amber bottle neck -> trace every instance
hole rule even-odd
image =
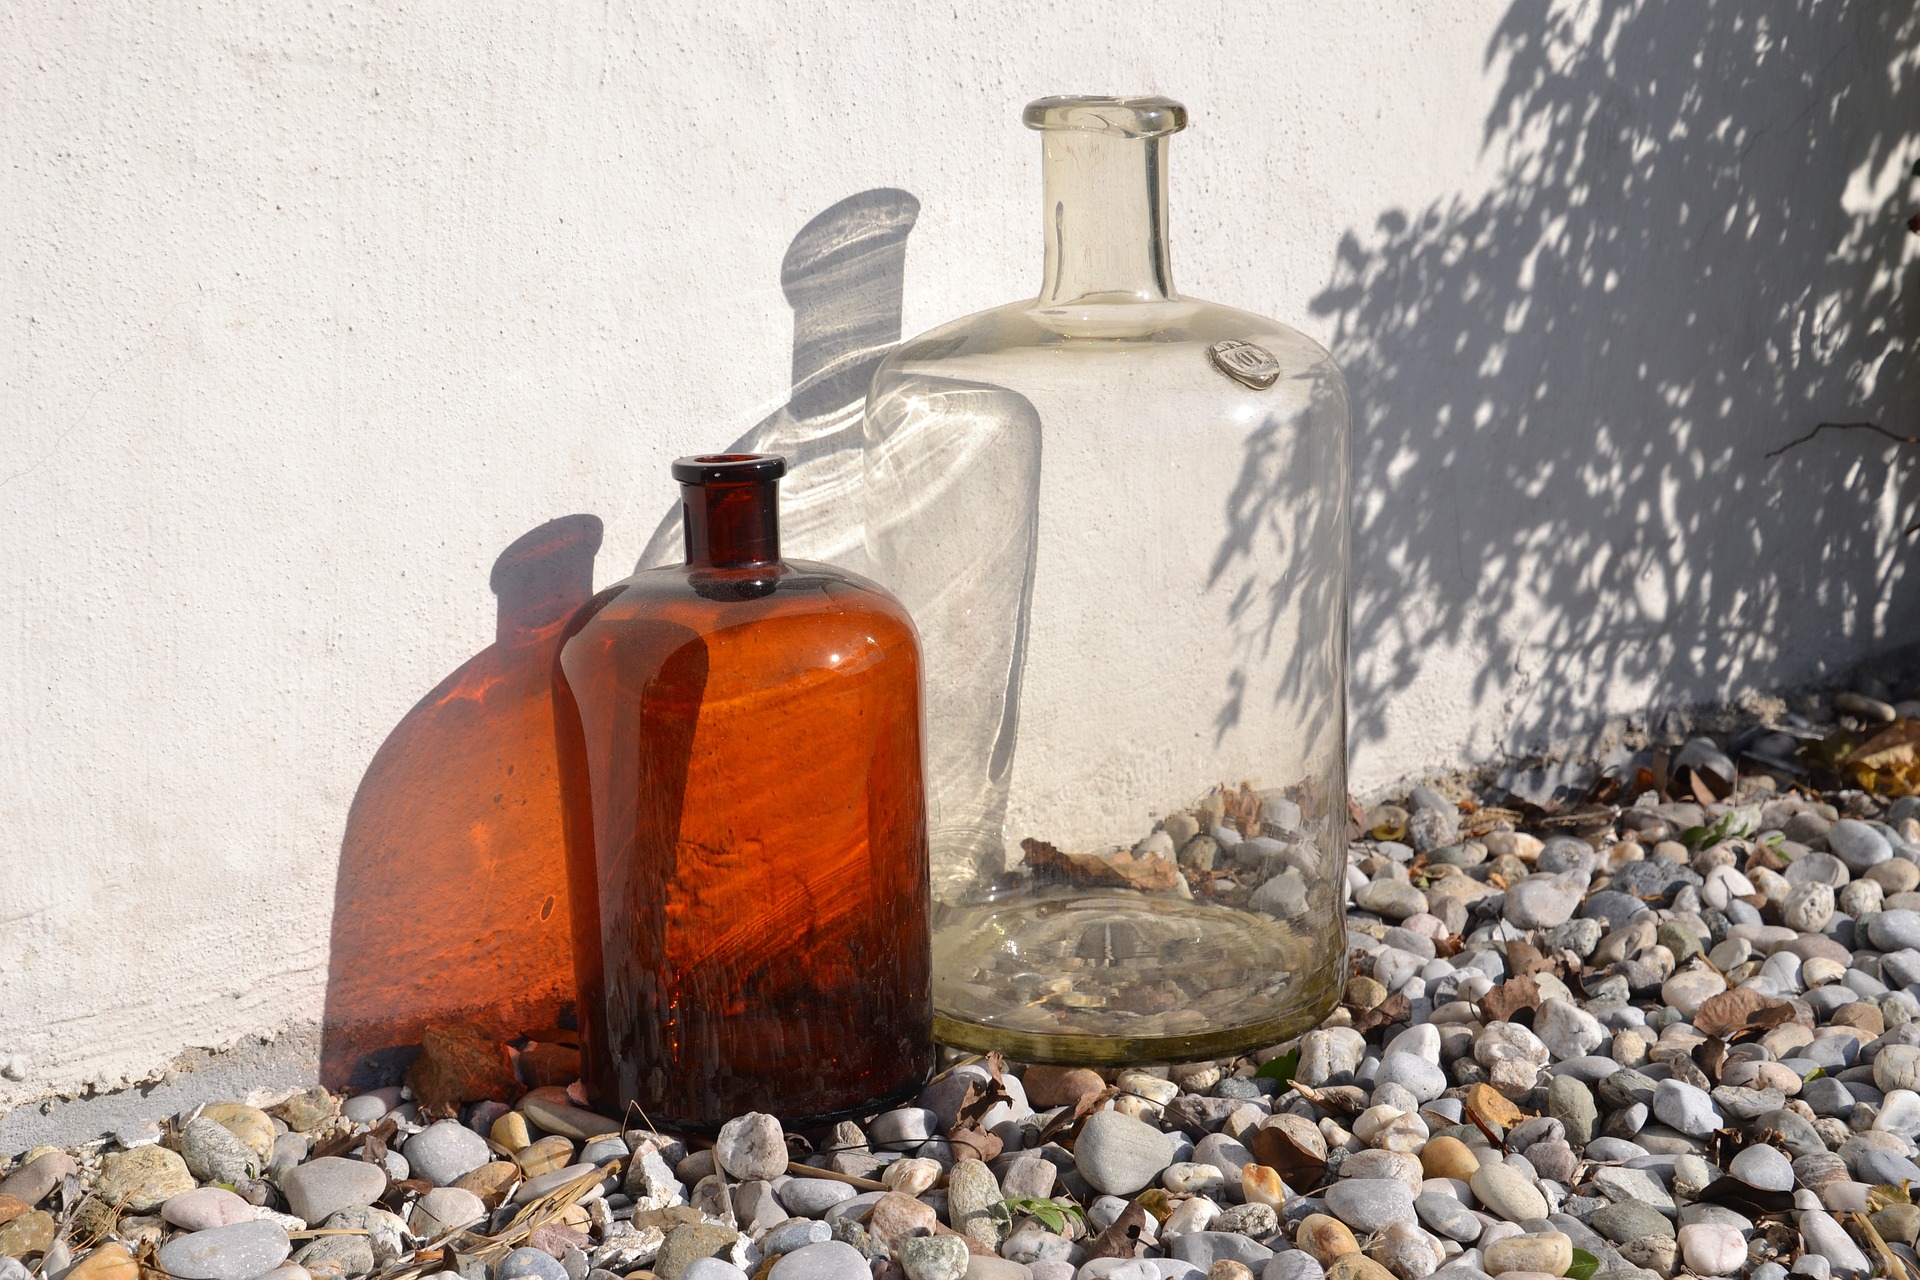
[[[1077,129],[1060,129],[1043,132],[1045,275],[1039,302],[1044,306],[1099,302],[1159,301],[1175,296],[1168,252],[1166,136],[1126,137]]]
[[[686,563],[698,567],[740,567],[777,562],[780,558],[777,488],[775,479],[681,484]]]

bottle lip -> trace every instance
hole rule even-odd
[[[768,481],[777,480],[786,474],[787,462],[785,456],[754,454],[706,454],[685,456],[677,459],[671,465],[672,477],[680,483],[690,485]]]
[[[1127,138],[1143,138],[1169,135],[1185,128],[1189,122],[1187,108],[1178,101],[1163,96],[1127,96],[1064,95],[1041,98],[1028,104],[1023,111],[1023,122],[1028,128],[1044,131],[1072,130],[1102,133]]]

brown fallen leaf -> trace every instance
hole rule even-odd
[[[1409,1020],[1412,1008],[1410,998],[1403,994],[1394,994],[1372,1009],[1360,1010],[1348,1006],[1353,1013],[1352,1028],[1364,1035],[1378,1027]]]
[[[1138,855],[1127,849],[1110,855],[1065,853],[1052,844],[1029,837],[1022,841],[1027,865],[1035,870],[1037,880],[1062,879],[1069,883],[1094,887],[1114,887],[1153,892],[1172,890],[1178,882],[1179,869],[1172,860],[1154,854]]]
[[[1795,1019],[1794,1006],[1789,1002],[1768,997],[1748,987],[1738,987],[1711,997],[1702,1003],[1694,1019],[1694,1027],[1703,1034],[1732,1042],[1746,1035],[1757,1035]]]
[[[1102,1090],[1081,1094],[1071,1110],[1063,1110],[1042,1128],[1039,1140],[1041,1144],[1054,1140],[1070,1148],[1085,1119],[1121,1093],[1116,1086],[1110,1085]]]
[[[1291,1186],[1300,1187],[1316,1185],[1325,1172],[1328,1154],[1325,1138],[1311,1121],[1302,1116],[1280,1112],[1264,1122],[1249,1137],[1247,1143],[1259,1164],[1272,1168]]]
[[[1511,978],[1486,993],[1478,1003],[1483,1021],[1515,1021],[1517,1013],[1535,1011],[1541,1003],[1540,988],[1531,976]],[[1531,1017],[1521,1020],[1531,1023]]]
[[[1137,1258],[1143,1254],[1145,1246],[1142,1240],[1148,1218],[1147,1212],[1139,1203],[1129,1203],[1108,1227],[1088,1241],[1085,1247],[1087,1260],[1102,1258]]]

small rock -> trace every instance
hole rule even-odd
[[[510,1251],[499,1263],[496,1272],[497,1280],[570,1280],[561,1262],[542,1250],[523,1245]]]
[[[1768,1145],[1756,1145],[1743,1148],[1727,1165],[1727,1173],[1741,1182],[1757,1189],[1790,1192],[1794,1189],[1795,1176],[1791,1162],[1778,1149]]]
[[[720,1166],[729,1176],[739,1181],[771,1179],[787,1172],[788,1156],[782,1125],[773,1115],[755,1112],[730,1120],[721,1129],[714,1145],[715,1157]]]
[[[203,1187],[170,1198],[160,1206],[161,1217],[167,1222],[190,1232],[202,1231],[256,1219],[255,1206],[223,1187]]]
[[[168,1199],[195,1189],[195,1180],[180,1155],[165,1147],[154,1145],[109,1154],[103,1159],[102,1171],[96,1190],[107,1202],[119,1204],[127,1212],[142,1214],[156,1210]],[[381,1174],[382,1187],[386,1179]]]
[[[410,1231],[424,1239],[435,1239],[450,1231],[482,1221],[487,1215],[486,1205],[477,1194],[457,1187],[441,1186],[422,1194],[413,1207],[410,1219]]]
[[[899,1258],[909,1280],[960,1280],[966,1273],[970,1255],[963,1238],[952,1236],[925,1236],[905,1238],[899,1251]]]
[[[1503,1162],[1482,1166],[1470,1179],[1471,1190],[1490,1211],[1510,1221],[1522,1222],[1545,1217],[1548,1211],[1545,1199],[1520,1171]]]
[[[277,1222],[257,1220],[226,1225],[178,1236],[159,1249],[159,1264],[170,1275],[184,1280],[249,1280],[285,1262],[292,1248],[286,1232]]]
[[[1747,1260],[1746,1243],[1739,1230],[1731,1226],[1717,1223],[1697,1222],[1679,1228],[1678,1241],[1682,1257],[1688,1268],[1698,1275],[1712,1277],[1733,1275],[1739,1272]]]
[[[293,1215],[311,1223],[321,1222],[342,1208],[370,1205],[386,1190],[388,1179],[384,1171],[366,1162],[330,1156],[317,1158],[290,1171],[280,1183]]]
[[[467,1127],[449,1119],[434,1123],[412,1136],[402,1149],[415,1175],[433,1183],[437,1187],[446,1187],[491,1161],[493,1157],[485,1139]]]
[[[767,1280],[873,1280],[865,1257],[850,1245],[838,1240],[809,1245],[780,1257],[768,1272]],[[968,1274],[973,1274],[973,1265],[988,1260],[975,1258],[970,1260]],[[1002,1280],[996,1271],[990,1280]],[[987,1276],[987,1269],[982,1267],[981,1276]]]
[[[1113,1111],[1100,1111],[1088,1117],[1075,1144],[1074,1157],[1078,1171],[1094,1189],[1111,1195],[1130,1196],[1151,1184],[1172,1161],[1172,1144],[1169,1137],[1145,1122]]]
[[[1530,1235],[1525,1234],[1498,1240],[1483,1249],[1486,1272],[1495,1276],[1509,1272],[1529,1272],[1562,1277],[1573,1262],[1571,1238],[1559,1231],[1548,1231]]]

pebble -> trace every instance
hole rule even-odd
[[[1492,1212],[1510,1221],[1521,1222],[1545,1217],[1548,1210],[1544,1196],[1520,1171],[1505,1163],[1495,1163],[1481,1166],[1469,1180],[1474,1195]]]
[[[1523,1272],[1557,1276],[1564,1275],[1573,1262],[1573,1243],[1567,1235],[1557,1230],[1532,1234],[1522,1234],[1501,1239],[1485,1246],[1483,1253],[1487,1274],[1495,1276],[1511,1272]]]
[[[851,1245],[839,1240],[830,1241],[809,1245],[781,1256],[773,1265],[766,1280],[873,1280],[865,1257]],[[966,1274],[975,1274],[971,1263]]]
[[[727,1122],[720,1130],[713,1149],[717,1163],[732,1178],[743,1181],[771,1179],[787,1172],[788,1156],[783,1128],[774,1116],[762,1113],[750,1113]]]
[[[1411,1191],[1403,1181],[1380,1178],[1343,1178],[1324,1191],[1327,1208],[1345,1224],[1356,1231],[1377,1232],[1391,1222],[1413,1223],[1417,1220]]]
[[[428,1126],[410,1138],[402,1149],[414,1174],[440,1187],[449,1186],[463,1176],[490,1162],[493,1157],[485,1139],[470,1129],[454,1120],[443,1120]]]
[[[178,1236],[161,1247],[158,1257],[162,1270],[181,1280],[249,1280],[276,1267],[287,1258],[292,1248],[285,1229],[273,1221],[255,1220],[219,1226]]]
[[[1097,1192],[1128,1197],[1151,1184],[1173,1161],[1173,1146],[1167,1135],[1143,1121],[1112,1111],[1101,1111],[1088,1117],[1076,1142],[1073,1155],[1078,1172]]]
[[[96,1189],[104,1199],[134,1214],[151,1213],[172,1197],[195,1189],[196,1182],[179,1154],[163,1146],[152,1145],[106,1154]]]
[[[1734,1275],[1743,1267],[1747,1259],[1746,1242],[1739,1229],[1730,1225],[1706,1222],[1696,1222],[1679,1228],[1678,1242],[1682,1258],[1690,1270],[1701,1276],[1713,1277]]]
[[[1735,1155],[1727,1166],[1727,1174],[1745,1184],[1761,1190],[1789,1191],[1793,1189],[1795,1176],[1791,1162],[1780,1150],[1769,1145],[1760,1144],[1745,1148]]]
[[[255,1216],[254,1206],[235,1193],[222,1187],[210,1186],[195,1189],[170,1198],[160,1206],[161,1217],[167,1222],[186,1230],[196,1232],[253,1220]]]
[[[384,1171],[366,1162],[330,1156],[314,1159],[290,1171],[280,1182],[293,1215],[311,1223],[321,1222],[339,1209],[372,1204],[386,1189],[388,1179]]]

